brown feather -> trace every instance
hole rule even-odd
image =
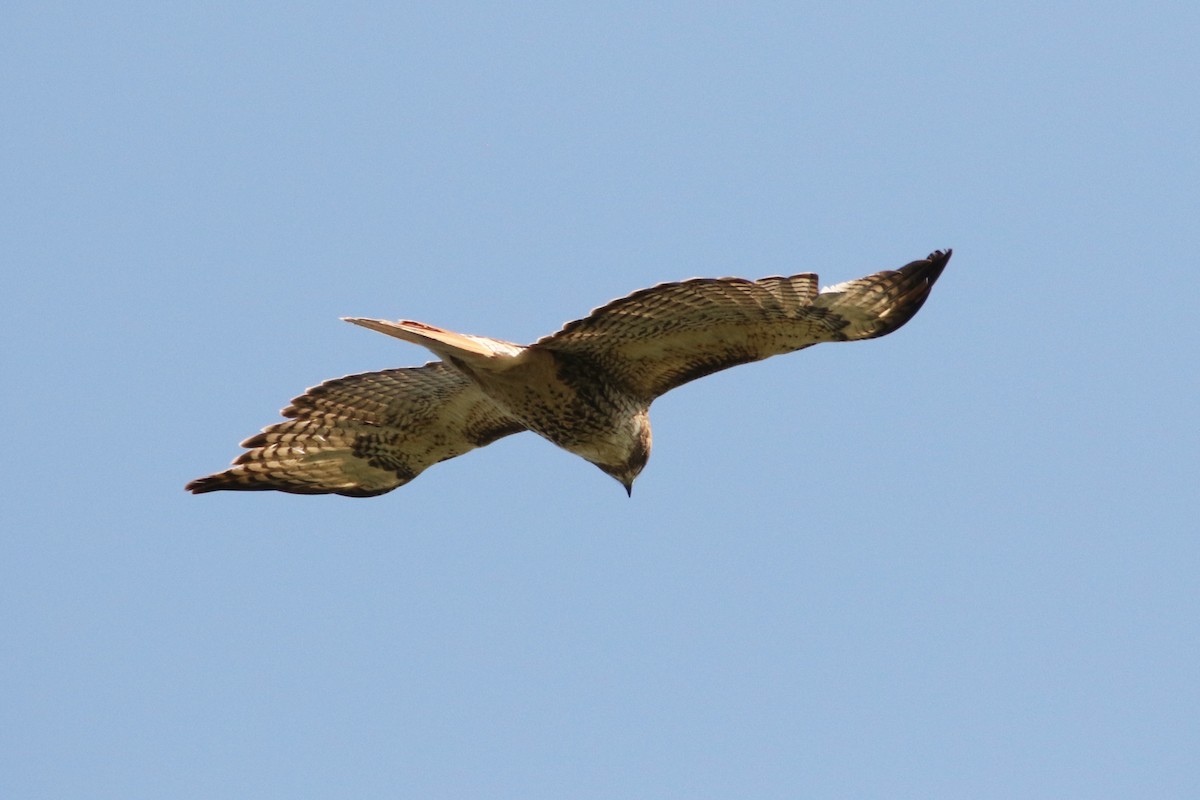
[[[357,497],[379,495],[404,484],[428,467],[526,428],[498,408],[475,384],[455,370],[437,361],[420,367],[359,374],[328,381],[305,392],[281,412],[288,420],[274,424],[241,444],[250,449],[239,456],[229,470],[190,482],[186,488],[196,494],[218,490],[276,490],[301,494],[334,493]]]
[[[558,353],[585,354],[633,394],[648,401],[687,382],[736,365],[799,350],[817,343],[879,337],[900,327],[918,311],[951,254],[938,251],[897,271],[886,271],[818,293],[816,275],[809,273],[751,281],[742,278],[700,279],[656,285],[607,304],[530,347]]]

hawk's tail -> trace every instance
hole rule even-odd
[[[897,330],[911,319],[923,305],[952,255],[952,249],[931,253],[926,259],[912,262],[894,271],[885,271],[823,289],[813,304],[834,311],[850,322],[848,326],[838,332],[838,337],[852,340],[876,338]]]
[[[346,317],[345,321],[425,347],[444,359],[464,359],[470,362],[481,358],[490,359],[518,356],[525,348],[519,345],[496,339],[459,333],[423,323],[405,320],[394,322],[383,320]]]

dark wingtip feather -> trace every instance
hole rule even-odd
[[[937,281],[952,255],[953,251],[950,247],[945,250],[937,250],[930,254],[924,262],[913,262],[916,264],[926,264],[925,278],[927,279],[930,287]]]
[[[926,259],[909,263],[894,272],[904,277],[898,287],[898,293],[884,323],[867,338],[877,338],[893,332],[902,327],[916,315],[930,295],[933,286],[942,273],[952,254],[952,249],[933,251]]]
[[[290,484],[278,484],[269,482],[251,483],[232,478],[226,473],[219,473],[190,481],[184,489],[193,494],[200,494],[218,491],[237,491],[241,492],[260,491],[276,491],[299,495],[321,495],[334,494],[355,498],[375,497],[391,491],[397,487],[389,487],[377,489],[366,489],[355,487],[337,489]]]
[[[193,480],[186,484],[185,490],[193,494],[201,494],[221,490],[229,487],[222,485],[223,481],[214,480],[220,476],[213,475]]]

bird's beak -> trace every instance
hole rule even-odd
[[[627,482],[622,482],[622,485],[626,488],[627,496],[631,497],[632,493],[633,481],[631,480]]]

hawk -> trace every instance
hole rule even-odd
[[[816,274],[802,273],[788,277],[695,279],[656,285],[611,302],[527,347],[492,338],[457,333],[420,322],[349,318],[345,321],[426,347],[441,359],[421,366],[350,375],[311,388],[281,412],[285,419],[241,443],[246,449],[227,470],[189,482],[186,489],[196,494],[220,490],[274,490],[301,494],[380,495],[405,484],[432,465],[522,431],[532,431],[592,463],[622,484],[629,494],[652,449],[648,408],[663,393],[710,373],[822,343],[877,338],[899,329],[919,311],[952,254],[948,248],[900,268],[819,289]]]

